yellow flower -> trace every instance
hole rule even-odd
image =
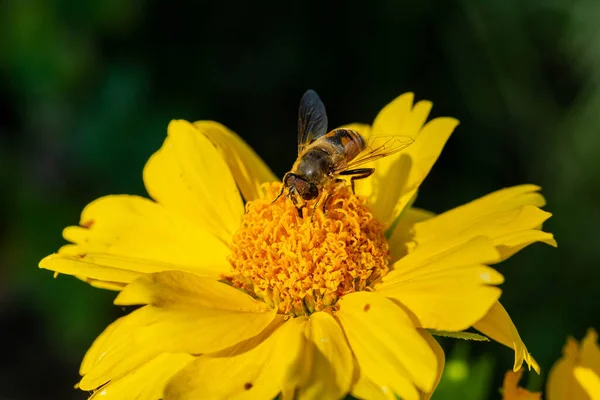
[[[545,203],[536,186],[526,185],[504,189],[437,216],[411,207],[417,191],[458,122],[451,118],[438,118],[426,123],[432,103],[423,101],[413,106],[413,94],[403,94],[382,110],[372,125],[351,125],[366,136],[395,134],[412,136],[416,141],[405,151],[375,162],[376,174],[357,183],[358,197],[346,189],[339,189],[329,202],[326,216],[318,207],[313,218],[307,218],[313,203],[306,205],[303,219],[285,196],[271,204],[280,184],[268,167],[237,135],[218,123],[172,121],[163,147],[150,158],[144,170],[144,182],[152,200],[126,195],[102,197],[83,210],[80,226],[66,228],[63,235],[70,243],[40,262],[42,268],[73,275],[97,287],[119,291],[114,304],[143,306],[110,325],[94,342],[81,364],[79,389],[95,391],[93,398],[243,398],[272,399],[279,393],[286,397],[336,399],[349,393],[361,398],[427,398],[439,381],[445,354],[427,330],[461,331],[473,327],[515,350],[515,371],[525,362],[537,369],[504,308],[498,302],[503,276],[487,265],[500,262],[536,240],[555,245],[552,235],[538,229],[550,215],[538,208]]]
[[[518,386],[518,384],[523,374],[523,370],[522,369],[517,372],[511,371],[506,372],[504,377],[503,386],[503,400],[541,400],[541,392],[531,392],[523,388]]]
[[[595,330],[589,329],[586,335],[580,344],[574,339],[569,337],[563,349],[563,357],[555,363],[550,371],[546,390],[548,400],[600,400],[600,348],[598,345],[598,336]]]

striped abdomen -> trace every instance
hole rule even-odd
[[[335,149],[338,154],[348,162],[355,158],[360,153],[364,150],[365,146],[364,138],[356,131],[348,129],[337,129],[328,133],[319,139],[317,140],[328,144]]]

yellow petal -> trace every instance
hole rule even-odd
[[[389,104],[379,113],[374,122],[371,135],[378,136],[399,135],[411,137],[415,142],[402,152],[382,159],[370,165],[377,170],[371,179],[361,180],[357,187],[358,194],[369,198],[374,214],[388,228],[415,195],[416,191],[438,157],[445,142],[457,124],[456,120],[448,118],[438,118],[423,126],[431,109],[431,103],[427,101],[422,101],[413,106],[413,93],[408,93],[400,96]],[[392,187],[389,182],[395,182]]]
[[[531,392],[519,386],[519,382],[523,374],[523,370],[522,369],[517,372],[511,371],[506,372],[504,377],[503,384],[503,400],[541,400],[541,392]]]
[[[266,182],[278,181],[278,179],[260,157],[255,153],[253,149],[236,134],[221,124],[213,121],[198,121],[193,124],[201,132],[207,136],[215,145],[226,162],[245,200],[248,201],[254,200],[260,197],[260,185]]]
[[[375,166],[376,170],[372,184],[376,189],[374,194],[370,198],[370,206],[373,213],[377,220],[382,222],[387,229],[391,226],[401,210],[396,207],[399,198],[404,195],[406,186],[410,177],[410,173],[412,164],[412,160],[407,154],[401,154],[394,158],[393,163],[387,168],[383,168],[378,165]]]
[[[118,305],[132,305],[149,304],[163,308],[180,308],[184,307],[197,308],[209,308],[222,310],[256,312],[268,311],[268,307],[262,302],[257,301],[247,294],[224,283],[179,271],[167,271],[144,276],[130,284],[118,295],[114,302]]]
[[[579,384],[583,387],[585,391],[588,395],[591,400],[600,400],[600,378],[593,370],[589,368],[579,367],[575,367],[574,372],[575,377]]]
[[[492,339],[510,348],[514,349],[515,353],[515,359],[513,371],[518,371],[521,367],[524,360],[528,365],[529,369],[533,368],[539,374],[540,371],[539,366],[533,357],[529,353],[509,315],[501,304],[497,302],[482,319],[472,326]]]
[[[418,134],[414,142],[405,150],[398,154],[402,157],[406,157],[410,159],[410,163],[406,162],[405,164],[410,166],[407,176],[400,195],[394,198],[394,207],[392,212],[387,211],[392,217],[388,220],[382,222],[388,227],[411,201],[415,195],[419,187],[437,160],[447,140],[458,124],[457,119],[442,117],[444,118],[437,118],[427,123]],[[381,196],[388,196],[387,189],[389,182],[382,181],[378,181],[380,176],[385,176],[385,171],[393,166],[395,162],[394,156],[381,159],[377,167],[380,173],[374,180],[373,185],[379,185]],[[380,200],[374,200],[373,203],[377,203]]]
[[[432,107],[432,103],[428,101],[420,101],[413,107],[414,93],[406,93],[399,96],[383,108],[376,117],[373,124],[373,134],[378,136],[391,135],[404,135],[412,137],[416,137],[421,129],[427,118]]]
[[[213,355],[202,355],[175,376],[167,386],[165,399],[222,399],[226,398],[245,399],[274,399],[281,390],[286,380],[290,380],[289,372],[303,349],[305,340],[303,333],[307,318],[296,318],[284,323],[282,318],[278,317],[270,327],[257,336],[230,348]]]
[[[359,366],[361,374],[380,387],[391,387],[396,394],[405,399],[418,399],[419,395],[415,386],[426,392],[431,391],[436,379],[437,364],[435,355],[427,342],[419,333],[408,316],[400,307],[376,293],[366,292],[356,292],[345,296],[337,302],[339,308],[335,314],[342,326]]]
[[[275,318],[275,312],[242,312],[226,310],[202,308],[194,309],[189,304],[184,307],[161,308],[152,306],[146,306],[139,310],[144,313],[144,322],[138,326],[131,332],[134,342],[140,346],[155,348],[163,352],[183,352],[193,354],[201,354],[221,350],[258,334]]]
[[[415,224],[413,240],[419,245],[438,239],[451,237],[455,240],[445,242],[450,246],[465,242],[476,236],[486,236],[492,239],[502,254],[501,260],[505,259],[531,243],[539,241],[555,246],[556,244],[551,234],[539,231],[540,225],[552,215],[537,208],[545,203],[544,198],[538,193],[539,187],[532,185],[520,185],[495,192],[429,219]]]
[[[403,212],[393,230],[388,241],[389,242],[391,257],[391,262],[394,263],[405,255],[414,250],[415,246],[414,239],[414,225],[419,222],[429,219],[436,215],[432,212],[417,208],[411,207]]]
[[[185,218],[206,229],[227,244],[239,227],[244,211],[243,203],[235,181],[226,162],[210,140],[191,124],[185,121],[176,120],[169,123],[168,136],[163,145],[149,160],[144,169],[144,182],[151,197],[168,209],[180,212]]]
[[[353,376],[353,359],[352,354],[339,324],[331,315],[324,312],[316,312],[310,316],[305,331],[305,335],[308,341],[307,350],[309,363],[307,363],[308,370],[306,376],[303,380],[297,394],[297,399],[329,399],[336,400],[342,398],[349,392]]]
[[[130,282],[142,273],[149,273],[171,269],[191,271],[199,275],[217,278],[232,269],[226,259],[230,252],[226,245],[206,230],[190,222],[177,213],[166,209],[161,205],[139,196],[116,195],[103,197],[92,202],[82,212],[80,226],[70,226],[63,231],[64,238],[75,244],[65,246],[59,251],[59,255],[52,255],[41,263],[40,267],[85,278],[113,282]],[[110,273],[116,274],[113,278]]]
[[[553,247],[557,247],[557,243],[552,234],[538,230],[528,230],[526,231],[517,232],[494,238],[497,248],[501,255],[501,260],[505,260],[529,245],[538,242],[545,243]]]
[[[375,286],[378,293],[398,301],[412,313],[420,327],[439,330],[458,331],[466,329],[484,316],[497,300],[501,293],[500,289],[493,286],[503,282],[503,277],[495,270],[482,264],[498,259],[498,253],[489,239],[480,237],[454,248],[438,252],[434,246],[421,246],[394,264],[394,270],[384,277],[382,283]]]
[[[40,268],[51,270],[61,274],[74,275],[86,279],[90,279],[98,281],[105,281],[121,283],[130,283],[144,274],[131,269],[133,265],[121,263],[118,268],[109,267],[95,262],[96,258],[91,258],[82,259],[75,255],[59,254],[53,254],[41,260],[39,264]],[[128,268],[123,268],[126,264]]]
[[[437,376],[432,390],[426,393],[421,393],[421,400],[429,400],[437,387],[442,377],[445,365],[445,354],[442,348],[434,337],[425,330],[419,330],[419,333],[424,337],[431,347],[435,354],[437,361]]]
[[[258,334],[272,322],[276,311],[268,309],[266,305],[253,299],[248,295],[223,283],[178,271],[169,271],[142,277],[126,287],[115,300],[116,305],[150,304],[135,312],[144,313],[144,320],[130,331],[136,344],[169,352],[184,352],[192,354],[199,354],[221,350]]]
[[[507,188],[496,191],[439,215],[436,217],[439,223],[443,224],[444,231],[451,231],[455,229],[453,222],[460,220],[465,220],[469,223],[471,219],[490,214],[507,211],[516,210],[528,205],[537,207],[541,207],[546,204],[543,196],[539,193],[540,187],[535,185],[527,184]],[[434,228],[422,223],[420,235],[424,238],[436,235],[432,230]]]
[[[116,379],[128,373],[158,356],[161,352],[154,348],[137,346],[132,337],[132,330],[144,322],[145,316],[142,310],[137,310],[126,316],[120,318],[106,328],[104,332],[96,339],[84,357],[80,369],[80,373],[83,377],[79,384],[79,388],[83,390],[94,390],[110,380]]]
[[[131,399],[142,400],[155,400],[164,397],[164,388],[169,379],[185,366],[193,360],[192,356],[185,354],[163,354],[123,376],[112,381],[95,392],[90,398],[90,400],[127,400]]]
[[[587,332],[584,338],[581,343],[580,361],[580,365],[592,369],[596,374],[600,375],[600,348],[598,345],[598,335],[595,330],[590,328]]]
[[[101,281],[93,279],[91,279],[83,277],[76,277],[88,283],[93,287],[109,290],[116,291],[121,291],[126,285],[126,283],[113,282],[109,281]]]
[[[579,353],[579,347],[577,341],[572,338],[568,338],[567,342],[563,348],[563,357],[556,362],[552,367],[548,376],[546,391],[546,398],[549,400],[588,400],[588,397],[581,386],[576,381],[573,371],[578,361]]]
[[[152,280],[144,278],[134,283],[131,291],[126,287],[115,302],[119,304],[136,304],[150,300],[150,304],[136,311],[144,314],[144,319],[131,333],[135,342],[139,345],[158,349],[166,352],[198,354],[213,352],[229,347],[258,334],[266,328],[275,318],[275,310],[270,310],[250,297],[224,284],[182,273],[178,276],[172,271]],[[180,279],[190,279],[190,285],[180,284]]]
[[[394,394],[394,390],[389,386],[379,386],[369,379],[361,372],[351,392],[352,396],[360,399],[379,400],[396,400],[397,396]]]

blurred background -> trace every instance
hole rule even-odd
[[[168,122],[173,118],[218,120],[240,134],[281,177],[295,160],[297,107],[301,94],[310,87],[318,91],[327,106],[331,127],[351,122],[371,122],[380,108],[406,90],[434,102],[433,116],[450,115],[462,121],[421,190],[417,206],[440,212],[500,188],[528,182],[542,185],[552,217],[546,226],[558,239],[558,250],[537,243],[497,267],[505,276],[503,300],[530,351],[542,365],[542,376],[528,375],[530,388],[540,389],[568,334],[580,339],[589,325],[600,329],[600,235],[600,24],[600,2],[563,0],[424,1],[320,2],[164,2],[145,0],[109,0],[85,2],[70,0],[0,0],[0,341],[0,399],[85,399],[86,393],[74,390],[81,358],[96,336],[124,311],[111,304],[114,293],[95,289],[66,275],[53,280],[52,273],[37,269],[38,260],[62,246],[61,229],[78,222],[80,210],[90,201],[105,194],[127,193],[145,195],[141,174],[145,161],[163,143]],[[442,340],[449,360],[446,374],[436,398],[498,399],[503,373],[512,367],[513,351],[496,344]]]

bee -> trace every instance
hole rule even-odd
[[[322,190],[330,187],[332,183],[346,182],[340,176],[349,177],[353,193],[355,188],[355,181],[367,178],[375,172],[375,168],[357,168],[357,167],[398,152],[409,146],[414,141],[406,136],[374,136],[367,140],[356,130],[341,128],[327,132],[328,121],[325,106],[315,91],[309,89],[301,99],[299,108],[298,123],[298,156],[290,171],[284,175],[281,190],[273,202],[277,201],[287,189],[287,196],[300,211],[305,202],[317,198]],[[323,203],[323,211],[326,212],[325,207],[333,192],[329,192]],[[314,204],[313,215],[319,202]]]

